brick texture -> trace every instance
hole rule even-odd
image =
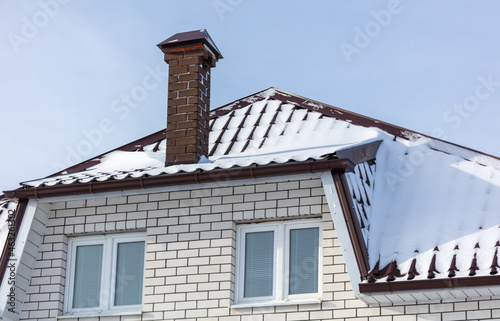
[[[187,48],[183,50],[165,53],[165,60],[169,65],[168,105],[167,114],[167,134],[166,165],[193,163],[198,162],[201,156],[207,156],[208,150],[209,117],[210,105],[210,74],[212,65],[207,61],[213,61],[209,57],[210,53],[204,48]]]
[[[492,320],[500,317],[500,300],[463,300],[384,307],[368,306],[353,295],[338,239],[328,208],[325,197],[317,187],[322,185],[319,179],[306,180],[201,189],[130,196],[123,198],[91,199],[80,202],[54,202],[20,320],[47,321],[63,314],[63,308],[68,238],[91,234],[146,230],[147,238],[143,303],[143,315],[106,316],[64,319],[71,321],[120,321],[151,320],[217,321],[318,320],[383,321],[414,320]],[[323,271],[322,298],[317,304],[289,305],[231,309],[233,302],[236,238],[236,226],[241,223],[277,219],[292,219],[310,217],[322,218]]]

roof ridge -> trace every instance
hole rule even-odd
[[[280,89],[273,87],[269,87],[265,89],[235,100],[231,102],[216,108],[210,111],[210,117],[215,118],[228,113],[236,109],[242,108],[247,106],[259,100],[268,98],[270,98],[266,96],[272,96],[275,91]]]
[[[406,139],[415,134],[430,137],[412,130],[405,128],[373,118],[366,116],[341,108],[302,96],[274,87],[270,87],[236,100],[212,110],[210,113],[211,118],[216,118],[226,114],[236,109],[240,109],[260,100],[272,98],[295,105],[302,108],[318,112],[326,116],[333,117],[340,120],[349,121],[356,125],[368,127],[376,127],[388,132],[393,135]],[[348,118],[353,118],[357,120],[361,120],[361,123],[352,121]],[[328,111],[322,112],[325,107]],[[345,115],[352,116],[347,118]]]
[[[349,122],[355,125],[366,127],[373,127],[378,128],[394,136],[407,140],[411,140],[418,136],[424,137],[456,147],[460,148],[485,156],[500,160],[500,156],[493,155],[465,146],[426,134],[390,123],[341,108],[299,95],[274,87],[270,87],[266,89],[227,104],[215,109],[211,113],[211,117],[215,118],[233,110],[247,106],[250,102],[247,101],[246,104],[238,104],[239,102],[272,90],[273,92],[268,98],[274,98],[282,101],[286,103],[290,103],[302,108],[321,113],[326,116],[333,117],[337,119]],[[437,150],[444,151],[436,147],[433,147]],[[222,108],[229,108],[223,111]],[[327,112],[324,112],[326,107]]]

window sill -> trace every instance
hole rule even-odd
[[[321,304],[322,300],[320,299],[311,299],[309,300],[298,300],[280,301],[258,302],[238,303],[230,306],[230,309],[251,308],[256,307],[279,306],[297,305],[310,304]]]
[[[143,312],[141,311],[105,311],[100,313],[95,311],[90,311],[88,312],[83,312],[67,313],[63,315],[55,317],[57,318],[55,319],[67,319],[85,317],[96,317],[117,316],[141,316]]]

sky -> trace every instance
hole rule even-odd
[[[0,136],[3,144],[0,159],[0,191],[18,188],[20,182],[43,177],[162,129],[166,123],[167,64],[156,45],[176,33],[206,28],[224,57],[212,71],[211,107],[214,108],[267,88],[273,87],[475,149],[493,155],[500,156],[500,35],[500,1],[426,0],[295,1],[291,0],[150,0],[146,1],[72,0],[41,0],[37,1],[0,1]]]

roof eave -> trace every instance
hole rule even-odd
[[[23,188],[4,192],[7,197],[23,199],[41,198],[82,194],[91,194],[123,190],[140,189],[144,189],[163,186],[194,184],[235,180],[240,179],[247,179],[296,174],[311,173],[336,170],[345,172],[354,171],[355,163],[348,159],[333,159],[331,160],[326,160],[299,162],[290,162],[286,163],[261,166],[241,167],[209,171],[205,171],[133,178],[118,180],[110,180],[98,182],[78,183],[71,184],[28,188]]]
[[[411,291],[422,290],[420,291],[431,290],[449,289],[484,286],[495,286],[500,285],[500,275],[491,275],[489,276],[482,276],[460,277],[437,279],[400,281],[388,282],[362,283],[359,284],[360,293],[369,295],[394,292]]]

